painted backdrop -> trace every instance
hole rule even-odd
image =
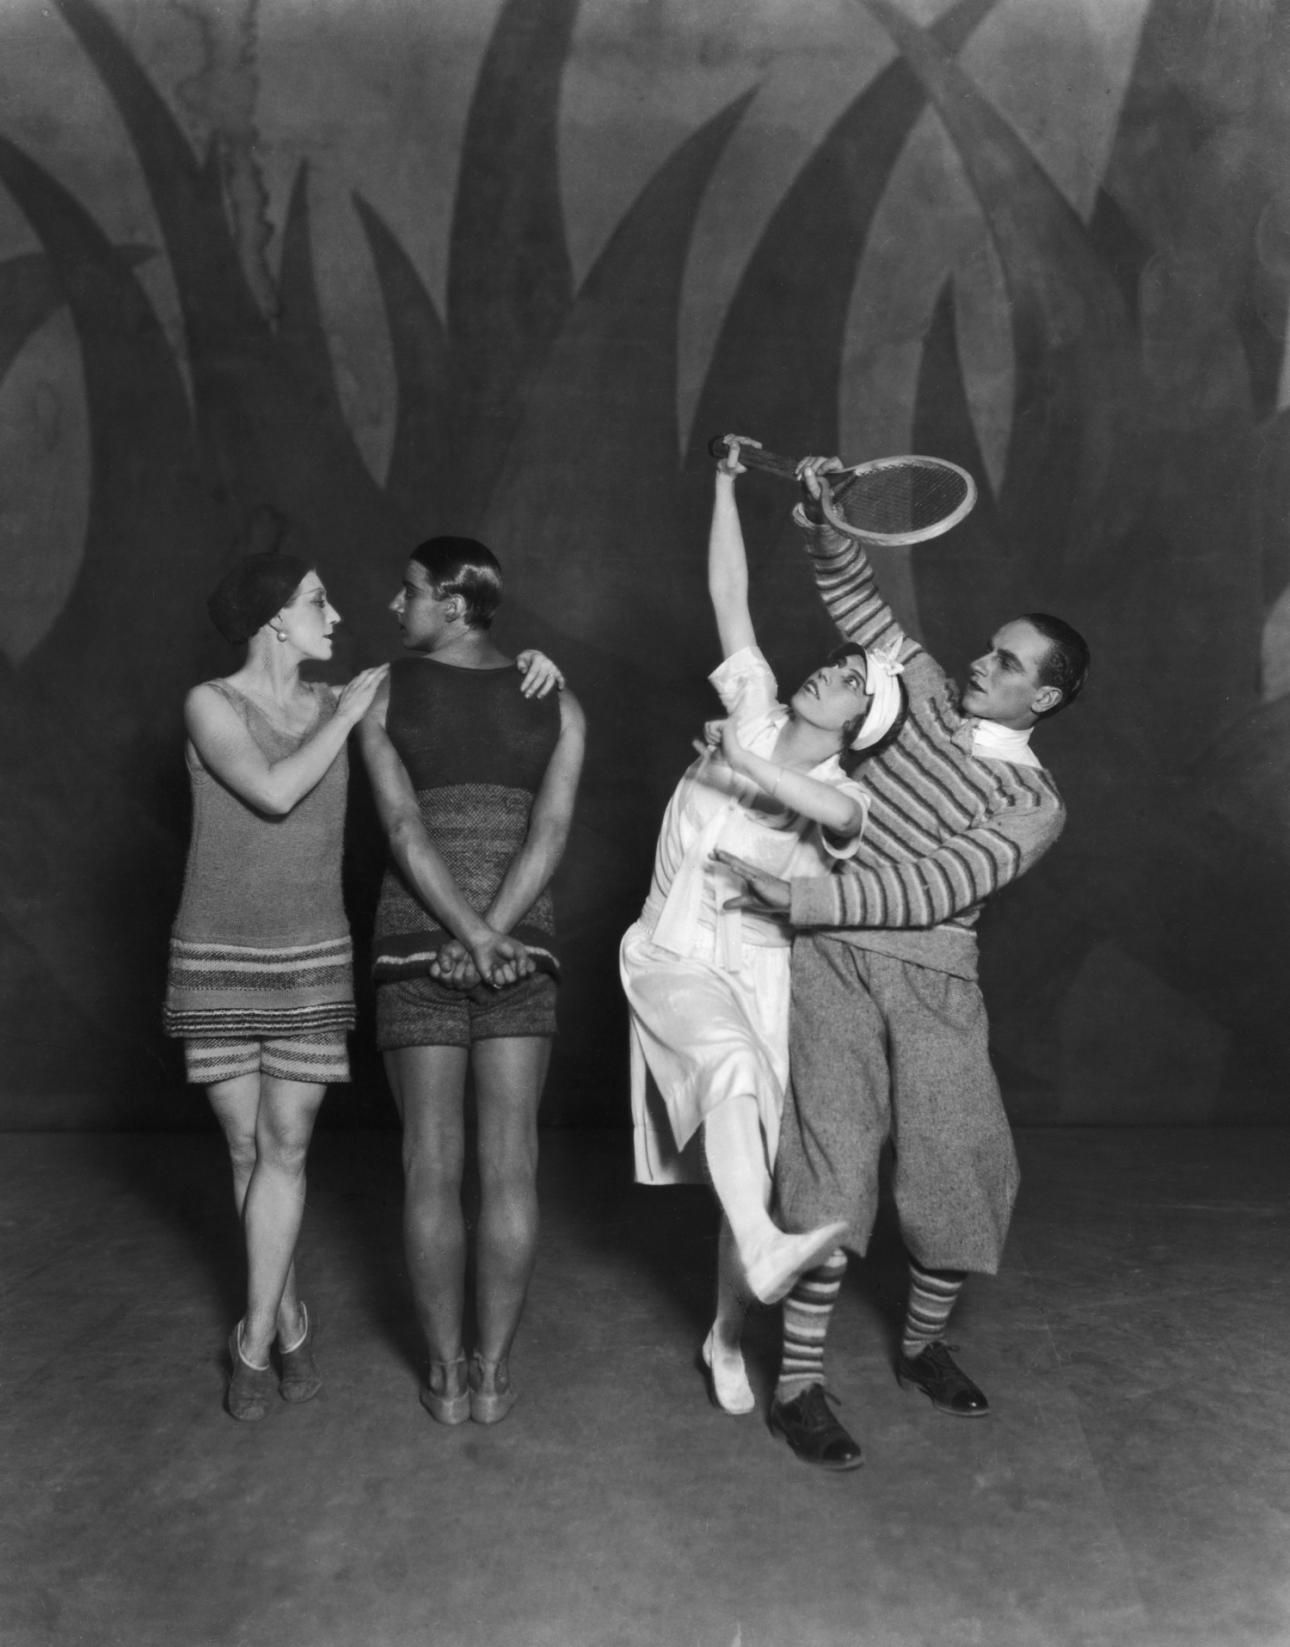
[[[503,643],[543,645],[562,663],[591,713],[590,769],[560,892],[568,973],[548,1119],[622,1121],[626,1073],[615,947],[643,895],[660,810],[704,715],[715,644],[702,576],[709,436],[734,428],[786,453],[934,451],[973,470],[982,502],[951,536],[880,565],[896,605],[949,667],[960,669],[1004,616],[1035,607],[1065,614],[1091,637],[1097,674],[1084,701],[1037,740],[1071,804],[1067,839],[988,915],[983,958],[999,1062],[1013,1115],[1022,1121],[1279,1119],[1288,1089],[1290,494],[1284,374],[1290,231],[1285,169],[1290,18],[1268,0],[756,0],[9,0],[0,18],[0,968],[4,1073],[0,1125],[145,1125],[194,1115],[157,1012],[187,824],[179,710],[187,686],[234,663],[205,621],[203,597],[271,505],[315,554],[345,620],[337,677],[395,650],[387,603],[409,546],[434,531],[469,531],[494,545],[509,577]],[[791,686],[828,637],[786,519],[792,492],[751,476],[743,485],[763,645]],[[348,886],[360,929],[374,886],[374,841],[358,788]],[[370,1121],[388,1112],[371,1058],[339,1112]]]

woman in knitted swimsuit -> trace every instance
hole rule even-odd
[[[730,436],[718,465],[709,546],[709,585],[724,661],[710,678],[728,715],[682,779],[665,812],[650,892],[641,916],[624,937],[619,960],[632,1028],[632,1092],[638,1181],[654,1183],[683,1182],[695,1177],[691,1141],[701,1134],[706,1169],[721,1206],[716,1320],[701,1350],[717,1404],[730,1413],[749,1412],[754,1404],[739,1345],[749,1296],[771,1304],[836,1244],[845,1226],[833,1224],[797,1236],[780,1232],[769,1215],[771,1176],[787,1077],[790,935],[782,925],[738,906],[742,883],[719,862],[722,853],[785,866],[780,875],[822,874],[856,850],[869,802],[850,774],[857,751],[873,751],[893,736],[904,707],[893,661],[851,645],[834,653],[784,705],[756,641],[748,606],[746,557],[734,492],[741,440]]]
[[[229,1148],[247,1255],[247,1310],[231,1335],[228,1410],[237,1420],[263,1419],[279,1391],[288,1400],[308,1400],[321,1387],[312,1356],[312,1322],[296,1291],[293,1256],[303,1211],[305,1154],[327,1084],[348,1079],[345,1037],[354,1020],[350,937],[341,898],[340,872],[347,779],[346,741],[386,674],[385,666],[364,670],[340,690],[300,679],[301,663],[330,658],[337,614],[316,571],[297,556],[277,552],[248,554],[223,580],[208,602],[212,619],[227,641],[247,644],[246,662],[231,676],[194,686],[186,699],[187,762],[193,794],[193,827],[181,906],[173,929],[165,1017],[166,1033],[184,1039],[188,1079],[204,1086]],[[276,1338],[282,1381],[269,1364]]]

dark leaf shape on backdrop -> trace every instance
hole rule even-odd
[[[63,294],[49,261],[42,253],[28,253],[0,261],[0,383],[5,378],[18,355],[34,333],[64,307]],[[117,250],[128,267],[135,268],[157,256],[152,248],[140,246],[117,246]]]
[[[520,415],[525,388],[566,320],[572,299],[573,277],[565,235],[558,163],[559,91],[578,10],[577,0],[505,0],[484,56],[467,120],[450,241],[447,310],[453,365],[452,400],[461,437],[455,456],[461,490],[449,503],[458,509],[487,494],[489,479],[502,462]]]
[[[390,339],[396,386],[395,426],[385,484],[387,497],[410,527],[412,538],[422,538],[447,529],[451,519],[447,499],[452,488],[453,444],[450,404],[449,351],[442,320],[414,265],[381,217],[359,194],[353,195],[354,206],[367,239],[381,292]]]

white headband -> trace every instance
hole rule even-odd
[[[880,742],[895,722],[901,706],[901,695],[897,679],[905,667],[898,659],[901,642],[898,637],[883,649],[865,649],[866,669],[866,687],[871,697],[870,706],[858,731],[850,742],[851,751],[862,751]]]

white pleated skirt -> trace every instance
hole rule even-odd
[[[775,1160],[788,1073],[788,1030],[791,947],[743,943],[741,969],[731,972],[704,958],[679,958],[654,944],[639,921],[626,932],[620,948],[620,972],[631,1016],[631,1092],[636,1180],[641,1183],[666,1184],[704,1181],[698,1131],[707,1112],[729,1096],[746,1095],[756,1100],[770,1165]]]

